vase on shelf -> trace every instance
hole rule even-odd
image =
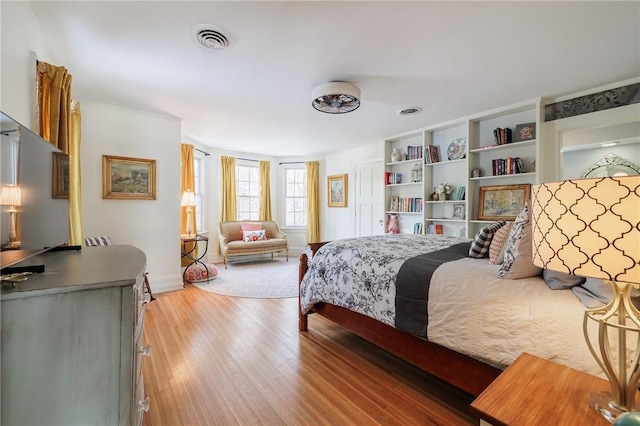
[[[391,154],[391,162],[399,162],[400,160],[400,153],[396,150],[398,149],[394,148]]]

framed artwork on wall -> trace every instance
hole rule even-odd
[[[328,198],[328,207],[347,207],[347,174],[342,174],[338,175],[327,176],[328,192],[327,190]]]
[[[148,159],[103,155],[103,199],[123,199],[152,200],[156,200],[156,161]]]
[[[478,216],[478,220],[498,220],[513,221],[522,210],[529,199],[530,195],[530,184],[520,184],[516,185],[509,185],[480,187],[479,197]]]

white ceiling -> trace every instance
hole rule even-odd
[[[404,2],[388,1],[262,2],[160,1],[120,2],[80,1],[76,2],[32,1],[31,6],[58,64],[66,66],[73,76],[73,98],[180,116],[185,139],[212,147],[275,156],[293,156],[326,153],[376,142],[388,136],[541,96],[558,96],[640,76],[640,2]],[[362,90],[361,108],[349,114],[334,115],[318,112],[311,107],[311,92],[316,85],[337,80],[352,82]],[[195,44],[190,33],[192,26],[203,23],[219,25],[232,34],[233,46],[225,51],[208,50]],[[398,116],[398,111],[411,106],[423,109],[414,116]]]

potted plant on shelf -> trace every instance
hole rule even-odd
[[[435,187],[434,190],[434,201],[443,201],[447,200],[450,195],[452,194],[453,190],[453,188],[451,184],[447,183],[442,183]]]

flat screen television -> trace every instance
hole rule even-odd
[[[30,257],[69,242],[69,203],[64,191],[68,189],[68,158],[57,148],[5,114],[0,111],[0,189],[0,265],[2,269],[16,264]],[[20,187],[19,205],[10,205],[17,202],[3,195],[7,188]]]

